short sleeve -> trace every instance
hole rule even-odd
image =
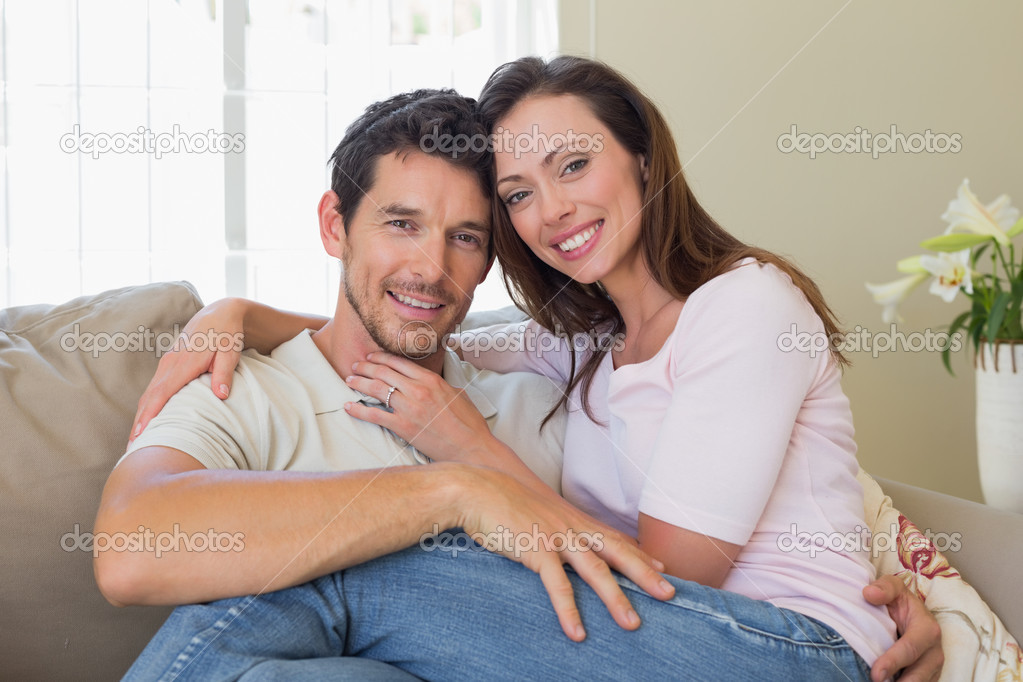
[[[829,356],[795,351],[781,341],[795,329],[823,334],[823,324],[799,289],[778,268],[752,263],[723,274],[697,290],[684,305],[673,340],[673,361],[669,364],[673,388],[668,411],[656,438],[639,503],[639,511],[657,519],[731,543],[746,544],[763,513],[779,475],[801,409],[823,364],[831,362]]]
[[[216,397],[210,387],[211,375],[205,374],[191,382],[174,395],[134,442],[124,456],[145,447],[158,446],[169,447],[185,452],[210,469],[266,470],[268,466],[268,442],[271,438],[268,414],[270,402],[258,383],[252,380],[251,374],[244,361],[235,374],[232,392],[226,401]]]
[[[478,368],[504,373],[520,371],[546,376],[562,384],[567,383],[571,364],[572,344],[562,335],[556,335],[532,320],[522,322],[489,326],[462,332],[458,337],[463,359]],[[584,361],[585,357],[581,353],[577,363]]]

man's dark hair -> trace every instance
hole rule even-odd
[[[453,165],[470,171],[476,175],[483,195],[489,199],[491,194],[491,161],[489,139],[486,130],[477,119],[475,100],[462,96],[450,89],[421,89],[397,95],[371,105],[347,129],[344,137],[330,158],[331,188],[338,196],[337,210],[342,216],[346,233],[365,193],[373,186],[378,158],[391,154],[417,151],[437,155]]]

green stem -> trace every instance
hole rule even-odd
[[[1006,273],[1007,279],[1011,282],[1013,276],[1013,272],[1009,265],[1004,258],[1004,254],[999,244],[995,241],[995,249]],[[995,263],[993,258],[993,272],[996,274]]]

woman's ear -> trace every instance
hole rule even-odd
[[[336,208],[339,200],[335,192],[329,190],[322,195],[318,205],[318,214],[321,240],[328,254],[340,260],[342,259],[346,241],[343,218]]]
[[[641,177],[644,185],[649,181],[649,166],[645,155],[639,155],[639,160]]]

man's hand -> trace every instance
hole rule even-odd
[[[611,569],[617,570],[656,599],[667,599],[674,595],[674,587],[660,575],[664,565],[638,548],[631,539],[593,519],[553,493],[545,495],[498,471],[482,467],[471,467],[471,479],[458,487],[465,492],[460,504],[462,512],[458,525],[488,549],[519,562],[539,574],[566,635],[574,641],[582,641],[586,635],[563,564],[569,564],[594,590],[607,607],[614,620],[624,629],[633,630],[640,626],[640,620],[612,574]]]
[[[874,664],[871,671],[871,677],[874,682],[890,679],[895,672],[905,667],[899,682],[925,682],[939,678],[944,659],[941,643],[941,633],[939,624],[918,597],[912,593],[899,578],[893,575],[886,575],[879,578],[863,589],[864,598],[871,604],[887,606],[889,614],[897,626],[900,637]]]

